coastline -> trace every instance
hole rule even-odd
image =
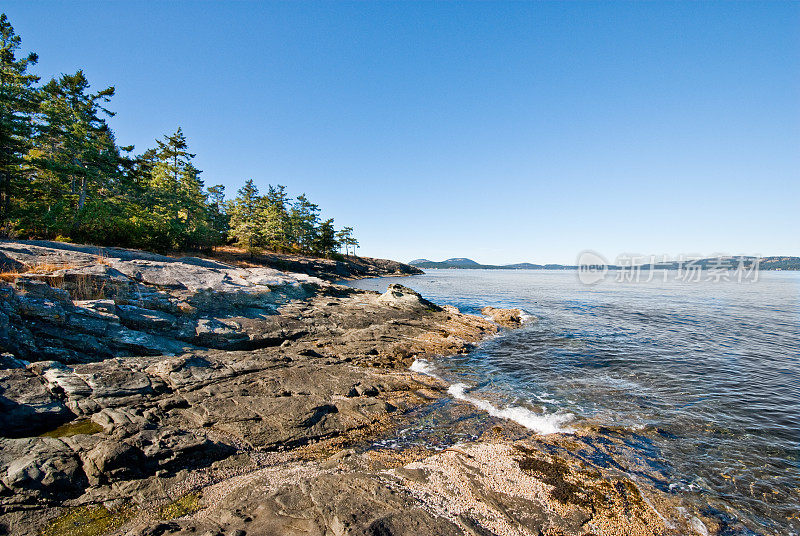
[[[408,369],[416,359],[468,352],[483,339],[519,325],[520,311],[489,310],[495,321],[433,304],[403,286],[393,285],[383,294],[344,287],[301,273],[200,262],[133,253],[113,257],[72,251],[67,263],[55,263],[35,244],[23,244],[24,254],[5,242],[0,249],[16,263],[38,257],[54,266],[4,284],[4,313],[16,331],[27,329],[35,342],[46,336],[75,347],[92,338],[103,346],[112,337],[151,337],[128,345],[121,354],[99,359],[77,349],[28,364],[6,355],[0,378],[4,399],[2,450],[0,457],[0,533],[17,534],[344,534],[675,534],[714,532],[714,522],[643,482],[634,482],[620,472],[589,463],[585,451],[599,446],[583,440],[594,431],[536,436],[503,419],[479,440],[440,450],[422,447],[397,449],[372,447],[375,436],[391,434],[404,417],[449,395],[443,382]],[[92,286],[101,281],[108,296],[79,300],[80,284]],[[5,346],[26,342],[19,333],[3,332]],[[134,351],[151,348],[148,356]]]

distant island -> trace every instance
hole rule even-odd
[[[503,265],[495,265],[481,264],[471,259],[460,257],[447,259],[443,261],[433,261],[426,259],[419,259],[411,260],[408,264],[423,269],[483,269],[496,270],[500,269],[523,270],[578,270],[578,265],[546,264],[538,264],[526,262]],[[705,269],[714,266],[718,266],[722,263],[737,265],[742,260],[748,269],[757,257],[713,257],[690,261],[677,261],[653,264],[652,269],[676,270],[682,267],[687,267],[691,262],[693,266],[700,266]],[[800,270],[800,257],[788,256],[771,256],[759,258],[759,270]],[[614,270],[626,268],[631,266],[609,265],[607,269]],[[651,269],[651,264],[641,264],[641,269]]]

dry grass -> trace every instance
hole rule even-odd
[[[100,299],[106,298],[108,294],[105,281],[97,279],[90,275],[73,274],[70,282],[65,282],[65,278],[60,275],[53,275],[56,271],[77,268],[78,266],[67,263],[42,262],[26,266],[23,270],[0,272],[0,282],[15,283],[20,277],[31,276],[39,276],[38,279],[54,288],[64,289],[68,291],[73,300]],[[96,264],[110,265],[110,261],[104,256],[98,255],[95,260]]]
[[[13,282],[21,276],[30,275],[35,275],[48,274],[58,270],[74,268],[77,266],[67,263],[55,263],[46,262],[42,263],[38,263],[31,266],[26,266],[24,270],[20,271],[12,271],[0,272],[0,280],[7,282]]]
[[[19,272],[8,271],[10,272],[0,272],[0,281],[9,282],[14,282],[22,274]]]
[[[100,254],[99,256],[98,254],[95,260],[95,263],[99,265],[111,266],[111,263],[109,259],[104,255]]]

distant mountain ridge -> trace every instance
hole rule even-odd
[[[459,257],[447,259],[443,261],[433,261],[426,259],[419,259],[411,260],[408,264],[423,269],[518,269],[539,270],[543,269],[554,270],[576,270],[578,265],[519,263],[503,265],[485,265],[468,258]],[[786,270],[791,271],[800,270],[800,257],[788,256],[761,257],[759,264],[759,270]],[[716,266],[721,262],[730,262],[734,268],[739,261],[740,257],[713,257],[694,261],[694,265],[701,266],[705,269]],[[653,269],[678,269],[680,264],[687,265],[688,261],[681,263],[677,261],[653,264]],[[749,267],[756,257],[743,257],[745,264]],[[609,265],[610,270],[620,269],[625,267]],[[642,268],[647,269],[651,266],[643,263]]]

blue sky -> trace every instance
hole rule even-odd
[[[95,88],[116,85],[112,123],[121,144],[135,144],[138,152],[153,145],[153,139],[183,126],[207,185],[223,183],[231,194],[249,177],[262,187],[282,182],[294,195],[305,192],[339,225],[354,226],[364,254],[400,259],[467,256],[482,262],[573,262],[581,249],[594,249],[613,259],[617,254],[800,254],[800,3],[500,3],[22,2],[4,0],[1,7],[23,39],[23,48],[40,53],[36,72],[46,77],[83,68]]]

